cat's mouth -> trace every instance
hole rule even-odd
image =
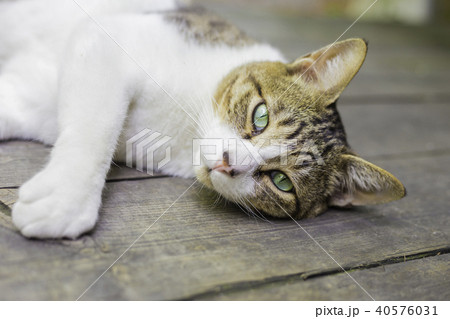
[[[241,173],[243,174],[238,173],[235,167],[227,165],[222,165],[221,163],[217,163],[210,165],[204,164],[196,168],[196,175],[198,180],[207,187],[215,191],[230,201],[235,202],[241,198],[245,197],[246,198],[254,195],[254,182],[249,174]]]
[[[215,190],[214,186],[212,183],[211,176],[212,168],[210,168],[206,165],[201,165],[203,166],[200,166],[195,169],[195,173],[198,181],[199,181],[206,186],[211,189]]]
[[[206,186],[217,191],[219,191],[214,185],[213,180],[217,182],[217,181],[224,182],[236,174],[235,170],[231,166],[224,165],[220,162],[218,162],[211,167],[207,165],[203,165],[196,169],[196,175],[198,180]]]

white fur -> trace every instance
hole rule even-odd
[[[145,128],[171,136],[172,160],[162,169],[163,173],[193,178],[192,155],[192,138],[208,136],[208,123],[214,123],[211,98],[218,83],[231,69],[247,62],[261,60],[283,60],[281,54],[270,46],[259,44],[244,48],[232,48],[224,46],[201,46],[184,38],[175,26],[165,21],[160,14],[140,14],[152,10],[163,10],[175,8],[175,1],[76,0],[98,23],[94,22],[71,0],[52,0],[0,3],[0,139],[18,138],[33,139],[54,145],[50,161],[44,169],[21,187],[12,215],[15,224],[26,237],[76,237],[94,227],[100,205],[102,188],[112,158],[124,162],[126,158],[125,145],[127,140]],[[223,187],[226,197],[233,197],[236,190],[245,185],[245,181],[231,179],[216,181],[219,192]],[[151,75],[180,105],[175,102],[148,76]],[[165,156],[163,147],[155,156]],[[194,121],[185,113],[190,113]]]

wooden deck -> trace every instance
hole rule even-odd
[[[89,290],[82,296],[81,300],[350,300],[416,300],[450,300],[450,240],[449,236],[450,162],[450,33],[448,28],[425,28],[357,23],[344,37],[363,36],[369,40],[369,53],[365,64],[338,103],[351,145],[364,157],[393,172],[406,186],[409,194],[404,200],[385,205],[347,210],[332,210],[315,219],[300,221],[301,228],[291,220],[273,220],[269,223],[249,217],[232,205],[214,205],[214,195],[197,187],[191,188]],[[77,240],[29,240],[22,237],[11,223],[11,208],[17,197],[17,188],[44,165],[51,149],[32,142],[13,141],[0,144],[0,300],[76,300],[185,190],[193,181],[166,177],[152,178],[125,167],[114,167],[109,175],[99,222],[95,230]],[[234,21],[250,34],[282,48],[288,57],[293,58],[332,42],[349,26],[351,22],[310,20],[289,15],[216,6],[216,11]],[[337,263],[347,270],[354,280],[339,267]]]

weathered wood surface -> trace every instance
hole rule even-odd
[[[432,257],[393,264],[382,265],[369,269],[351,271],[352,277],[371,294],[378,297],[377,301],[386,300],[437,300],[448,301],[450,297],[450,254]],[[371,300],[359,287],[349,280],[348,275],[344,273],[314,278],[304,280],[301,276],[294,276],[278,282],[261,284],[249,289],[243,288],[219,293],[214,293],[197,296],[197,300],[323,300]]]
[[[207,292],[219,291],[231,285],[297,274],[307,276],[339,270],[338,266],[295,224],[290,220],[264,222],[247,217],[235,207],[214,207],[212,199],[198,190],[191,190],[186,193],[133,247],[115,267],[109,272],[85,295],[85,299],[183,299]],[[7,215],[2,221],[8,230],[2,231],[2,247],[6,253],[2,254],[1,271],[6,273],[2,277],[0,297],[4,299],[28,298],[37,299],[74,299],[93,281],[150,225],[155,221],[193,181],[169,178],[108,183],[100,220],[94,232],[76,241],[28,241],[13,231]],[[448,232],[449,226],[447,200],[450,194],[450,155],[405,161],[401,159],[378,161],[382,166],[395,170],[409,190],[409,195],[405,200],[388,205],[347,210],[333,210],[318,218],[301,222],[302,227],[345,268],[351,268],[395,257],[448,249],[449,239]],[[64,291],[54,283],[65,283]]]
[[[0,189],[5,188],[13,188],[21,185],[45,166],[51,150],[51,147],[36,143],[21,141],[0,142]],[[125,165],[112,164],[111,169],[108,175],[108,181],[114,181],[130,179],[134,179],[151,178],[151,176],[133,169],[123,166]],[[160,176],[155,174],[155,176]]]
[[[113,168],[106,187],[99,223],[93,231],[77,240],[30,241],[19,235],[11,223],[10,209],[17,198],[17,187],[45,165],[50,148],[35,143],[11,141],[0,145],[0,300],[75,299],[96,279],[162,214],[170,208],[102,278],[83,296],[82,300],[139,299],[368,299],[366,295],[317,244],[317,242],[346,269],[359,268],[349,273],[376,299],[448,299],[449,236],[450,156],[449,57],[447,40],[437,41],[447,29],[433,30],[358,23],[345,37],[358,35],[367,37],[371,43],[367,62],[338,104],[351,142],[357,152],[394,173],[406,186],[409,194],[405,199],[386,205],[348,210],[332,210],[316,219],[301,221],[300,225],[315,239],[316,243],[298,226],[290,220],[272,220],[268,222],[249,217],[233,205],[214,204],[214,195],[195,185],[171,207],[171,205],[194,181],[175,178],[154,178],[127,168]],[[335,40],[350,23],[335,21],[306,21],[297,17],[259,11],[240,12],[235,8],[223,7],[222,14],[235,21],[249,33],[281,47],[290,59]]]

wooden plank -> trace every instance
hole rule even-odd
[[[386,155],[422,153],[446,150],[450,150],[450,106],[446,104],[379,104],[371,103],[363,105],[353,104],[349,105],[343,99],[337,103],[348,137],[348,141],[357,153],[365,157],[380,157]]]
[[[0,188],[9,187],[16,187],[20,185],[44,167],[50,151],[50,147],[31,142],[19,141],[0,141]]]
[[[0,141],[0,188],[11,188],[19,186],[29,179],[46,165],[51,150],[51,146],[46,146],[39,143],[22,141]],[[132,179],[151,178],[151,176],[133,169],[120,165],[113,164],[106,180],[113,181],[128,179]],[[162,176],[155,173],[155,176]]]
[[[100,219],[95,231],[75,241],[30,241],[11,230],[10,217],[5,214],[0,229],[1,253],[0,268],[0,299],[75,299],[140,235],[167,209],[171,208],[133,247],[84,297],[84,299],[181,299],[226,285],[300,273],[310,274],[339,269],[337,265],[291,220],[273,220],[269,223],[250,218],[233,206],[214,206],[214,196],[198,188],[189,190],[178,202],[170,206],[188,187],[193,181],[175,178],[161,178],[108,184]],[[315,219],[301,221],[301,226],[344,267],[354,267],[395,257],[450,247],[448,232],[449,226],[447,199],[450,195],[450,155],[430,158],[380,160],[379,164],[395,172],[409,190],[409,195],[403,200],[386,205],[348,210],[333,210]]]
[[[434,301],[448,301],[450,297],[450,275],[450,254],[388,265],[381,265],[375,268],[353,271],[349,274],[378,301],[387,300],[399,301],[403,300],[407,301],[414,300],[423,301],[427,300]],[[372,300],[362,290],[350,280],[347,274],[341,273],[340,274],[303,280],[300,276],[281,282],[271,283],[253,288],[199,296],[198,300],[368,300]]]

